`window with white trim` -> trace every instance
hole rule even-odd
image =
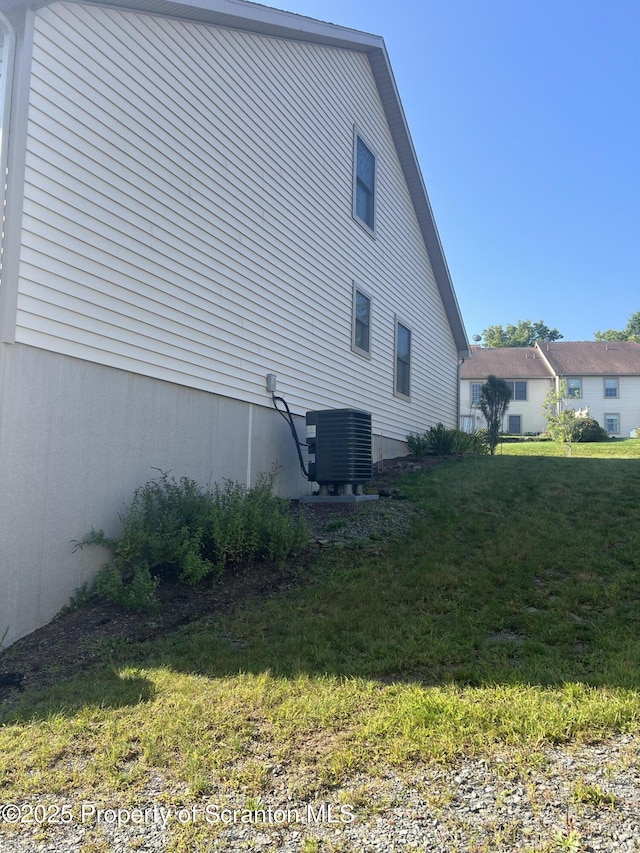
[[[481,399],[481,383],[471,383],[471,405],[479,407]]]
[[[352,340],[352,349],[362,355],[369,357],[371,356],[371,298],[361,289],[354,285],[353,292]]]
[[[409,327],[396,319],[395,344],[395,394],[404,398],[410,399],[411,361],[411,343],[412,333]]]
[[[620,419],[619,414],[605,413],[604,417],[605,427],[606,432],[611,435],[618,435],[620,432]]]
[[[582,398],[582,378],[569,378],[566,380],[567,386],[567,396],[570,398]]]
[[[619,394],[619,382],[618,378],[604,378],[604,398],[618,398]]]
[[[374,232],[375,220],[376,172],[376,158],[370,147],[366,144],[360,136],[356,134],[355,142],[354,163],[354,213],[358,220]]]

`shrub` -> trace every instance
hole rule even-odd
[[[576,442],[595,442],[608,440],[608,435],[605,429],[599,425],[595,419],[591,418],[576,418],[573,428],[573,440]]]
[[[486,436],[482,432],[468,433],[455,429],[448,429],[441,422],[421,434],[412,433],[407,436],[407,446],[411,453],[420,458],[429,455],[436,455],[441,456],[470,453],[478,454],[487,452]]]
[[[288,502],[273,495],[273,476],[261,476],[253,489],[230,481],[205,492],[192,480],[184,477],[178,481],[161,472],[160,477],[137,489],[129,508],[121,515],[122,531],[120,539],[109,539],[102,530],[92,532],[82,543],[104,545],[112,551],[114,559],[101,570],[96,581],[95,592],[133,610],[150,610],[157,606],[156,589],[161,575],[194,585],[209,575],[218,576],[228,567],[246,566],[258,560],[278,561],[293,553],[306,543],[306,531],[301,516],[297,522],[290,515]]]
[[[411,454],[419,458],[429,455],[431,453],[429,440],[426,432],[422,434],[410,433],[406,438],[407,446]]]
[[[575,417],[572,409],[565,409],[558,418],[549,419],[549,433],[553,440],[567,443],[576,442],[595,442],[608,440],[608,434],[594,419],[590,418]]]

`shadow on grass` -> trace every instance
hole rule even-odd
[[[73,715],[82,709],[92,708],[115,709],[129,707],[153,701],[156,694],[156,686],[151,679],[135,674],[121,674],[110,667],[98,667],[92,673],[75,677],[68,675],[47,686],[31,689],[27,688],[24,694],[18,693],[8,694],[0,704],[0,725],[25,722],[37,719],[49,719],[59,716]]]

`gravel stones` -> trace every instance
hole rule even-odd
[[[620,735],[601,744],[572,747],[544,746],[523,765],[505,753],[481,758],[464,758],[446,766],[416,766],[380,777],[359,775],[340,787],[309,799],[292,802],[285,791],[286,780],[279,774],[273,775],[273,788],[250,806],[238,796],[217,804],[212,796],[196,803],[194,812],[203,820],[207,805],[220,816],[223,807],[238,810],[235,820],[210,822],[207,851],[268,851],[272,853],[371,853],[399,851],[493,853],[569,851],[631,853],[640,852],[640,744],[634,736]],[[79,825],[64,827],[21,827],[19,835],[1,834],[2,853],[24,853],[106,851],[121,853],[166,851],[180,830],[175,820],[162,827],[159,822],[147,826]],[[251,822],[241,819],[246,809],[261,810],[263,819]],[[176,802],[185,805],[185,791],[175,791]],[[170,801],[171,791],[162,790],[162,802]]]

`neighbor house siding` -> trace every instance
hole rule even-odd
[[[518,379],[527,383],[527,399],[522,401],[516,400],[511,400],[504,420],[504,429],[507,429],[509,415],[519,415],[521,419],[521,433],[531,433],[544,432],[548,426],[544,417],[543,406],[545,398],[553,386],[551,379],[539,378]],[[486,428],[486,422],[479,408],[472,405],[472,388],[473,384],[483,385],[487,378],[478,378],[469,380],[464,380],[460,383],[461,391],[461,418],[472,418],[471,422],[466,421],[472,429]]]
[[[602,427],[606,428],[605,416],[609,414],[617,414],[619,418],[619,436],[628,437],[632,431],[640,427],[640,376],[620,376],[618,386],[618,398],[604,398],[604,375],[594,376],[582,376],[576,374],[577,378],[582,378],[582,398],[569,400],[569,405],[578,410],[589,409],[590,417],[594,418]],[[557,382],[562,382],[562,376]]]
[[[273,372],[294,409],[354,406],[372,411],[375,431],[397,439],[440,420],[454,426],[456,414],[456,349],[366,54],[111,9],[56,4],[37,13],[34,39],[15,341],[252,403],[270,405],[264,390],[265,373]],[[360,129],[377,153],[376,238],[365,232],[352,215],[353,128]],[[411,404],[393,397],[395,315],[419,319],[413,329]],[[351,351],[352,281],[372,294],[371,360],[364,361]]]

